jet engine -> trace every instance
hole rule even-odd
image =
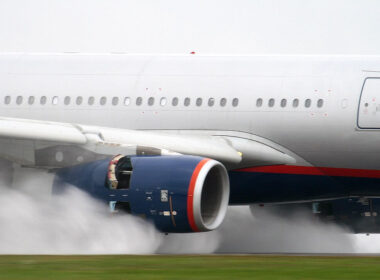
[[[123,156],[119,155],[114,157],[60,169],[56,173],[53,188],[54,193],[61,191],[68,185],[73,185],[108,203],[111,211],[116,212],[125,211],[151,220],[160,231],[167,232],[193,232],[214,230],[222,223],[227,209],[229,198],[229,181],[228,174],[224,166],[219,162],[211,159],[193,156]]]

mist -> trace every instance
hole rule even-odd
[[[225,222],[220,229],[221,241],[219,245],[218,252],[229,253],[327,253],[354,253],[354,235],[350,234],[348,230],[333,224],[324,223],[316,219],[310,214],[303,210],[299,210],[286,218],[279,216],[270,209],[263,209],[257,208],[251,213],[249,207],[231,207]]]
[[[61,196],[55,196],[50,199],[33,197],[21,191],[7,190],[2,190],[0,194],[0,248],[0,254],[147,254],[154,253],[161,239],[161,235],[155,230],[153,225],[141,219],[127,215],[112,217],[103,204],[91,198],[86,194],[74,188],[70,188]]]
[[[323,254],[334,253],[355,253],[362,248],[357,247],[355,236],[346,229],[333,224],[327,224],[317,220],[307,213],[301,210],[296,212],[287,218],[280,217],[269,209],[257,209],[253,214],[248,206],[229,207],[226,218],[221,227],[217,231],[198,234],[187,234],[183,235],[173,234],[164,239],[158,250],[159,253],[235,253],[239,254],[252,253],[319,253]]]
[[[52,196],[45,186],[51,185],[52,174],[30,170],[21,171],[16,171],[15,181],[12,188],[3,185],[0,190],[0,254],[200,254],[223,253],[374,253],[380,252],[379,235],[354,235],[347,229],[331,223],[325,223],[315,219],[308,211],[299,210],[285,218],[281,217],[269,207],[256,207],[252,212],[248,206],[229,207],[226,218],[221,227],[214,232],[165,235],[157,231],[150,222],[127,214],[110,215],[106,206],[73,186],[60,196]]]

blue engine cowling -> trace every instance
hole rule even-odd
[[[93,196],[109,203],[112,210],[124,209],[135,215],[143,216],[153,221],[156,227],[163,232],[193,232],[214,230],[222,223],[227,209],[229,197],[229,183],[228,174],[224,166],[217,161],[211,159],[193,156],[117,156],[112,158],[100,160],[58,170],[55,177],[53,188],[55,192],[62,190],[68,184],[73,185],[89,193]]]

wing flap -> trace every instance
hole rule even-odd
[[[237,163],[241,161],[241,154],[224,139],[210,136],[202,136],[169,134],[149,131],[142,131],[118,129],[100,127],[80,126],[84,134],[90,135],[89,132],[93,135],[99,135],[99,139],[102,140],[97,143],[104,145],[110,145],[115,144],[115,146],[120,145],[130,145],[152,147],[189,155],[195,155],[209,157],[225,162]]]

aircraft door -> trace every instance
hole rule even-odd
[[[380,78],[366,78],[363,85],[359,104],[358,113],[358,118],[357,123],[359,128],[366,129],[380,129]]]

